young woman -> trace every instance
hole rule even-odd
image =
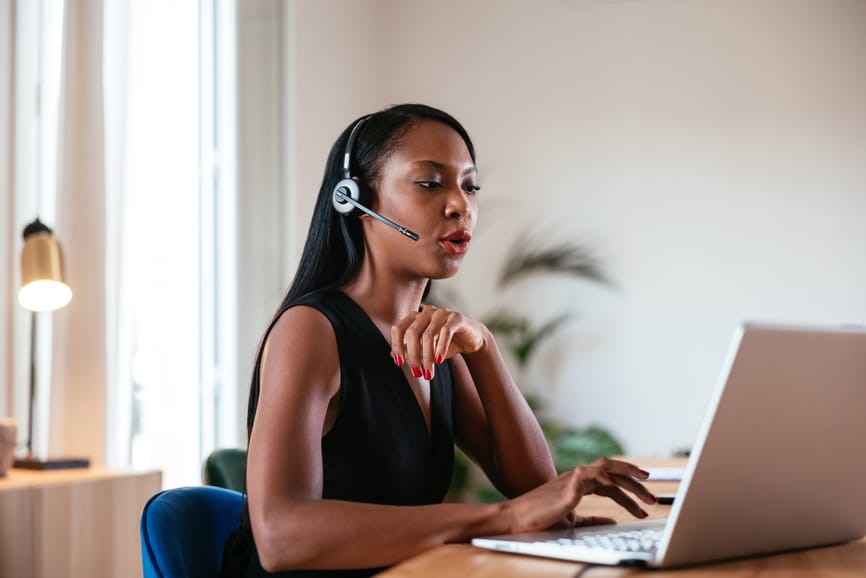
[[[297,276],[262,341],[253,376],[248,414],[247,511],[241,526],[226,548],[224,575],[254,576],[367,575],[439,544],[467,540],[476,536],[540,530],[553,526],[586,523],[573,512],[584,494],[607,495],[639,518],[647,515],[626,491],[650,505],[656,500],[638,481],[648,475],[629,463],[605,459],[558,476],[540,427],[510,376],[491,332],[481,323],[454,311],[421,304],[429,280],[454,276],[468,250],[477,218],[478,177],[473,144],[463,127],[447,113],[422,105],[400,105],[372,114],[349,125],[332,147]],[[476,462],[509,500],[493,505],[442,503],[451,475],[455,442]],[[392,227],[366,213],[346,196],[392,221]]]

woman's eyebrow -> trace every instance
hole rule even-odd
[[[432,167],[440,171],[444,171],[452,168],[449,165],[432,160],[419,160],[411,162],[414,165],[423,165]],[[460,172],[463,174],[470,174],[477,173],[477,167],[474,165],[469,165]]]

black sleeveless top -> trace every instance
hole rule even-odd
[[[331,429],[322,439],[323,471],[323,498],[389,505],[422,505],[440,503],[446,495],[451,477],[454,455],[454,426],[456,397],[449,363],[440,364],[430,385],[431,425],[429,433],[422,410],[401,369],[394,364],[387,341],[366,313],[350,298],[338,289],[325,289],[302,297],[291,306],[305,305],[315,309],[327,317],[335,333],[340,363],[340,404],[337,418]],[[247,578],[273,576],[297,578],[304,577],[370,576],[382,568],[342,571],[290,571],[271,574],[262,569],[251,534],[248,514],[245,510],[241,524],[225,547],[222,577],[241,576]],[[354,547],[349,543],[334,544],[334,549]],[[286,442],[286,451],[291,451],[291,442]],[[245,568],[245,573],[229,568]]]

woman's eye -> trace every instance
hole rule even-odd
[[[422,187],[429,189],[434,189],[438,188],[442,186],[440,182],[434,181],[418,181],[415,183]]]
[[[470,184],[464,186],[464,190],[469,194],[474,194],[481,190],[481,187],[476,185]]]

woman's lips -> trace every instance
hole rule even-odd
[[[456,255],[464,255],[468,250],[471,239],[471,234],[466,231],[456,231],[442,238],[439,243],[446,252]]]

